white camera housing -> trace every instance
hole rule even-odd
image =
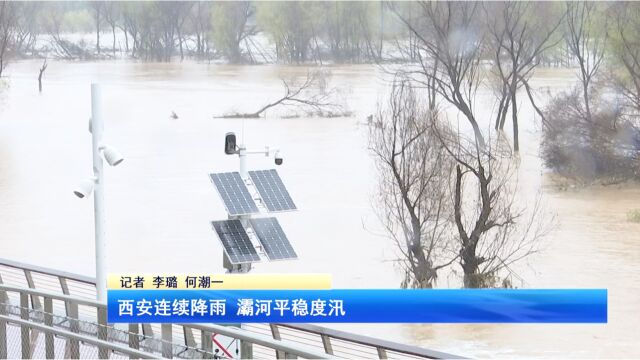
[[[274,155],[274,161],[277,166],[282,165],[283,161],[283,158],[280,152],[280,150],[277,150]]]
[[[91,195],[94,189],[95,184],[95,180],[91,179],[86,179],[80,183],[74,191],[74,195],[75,195],[79,198],[83,198],[87,197]]]
[[[121,163],[124,159],[124,157],[115,149],[106,145],[101,147],[102,153],[105,159],[110,166],[116,166]]]

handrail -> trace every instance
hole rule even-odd
[[[92,285],[95,285],[95,277],[86,276],[59,270],[44,267],[36,265],[28,264],[15,261],[3,258],[0,258],[0,265],[2,265],[22,270],[28,270],[34,272],[52,276],[60,277]]]
[[[464,357],[418,347],[371,337],[342,331],[336,329],[328,328],[310,324],[276,324],[279,326],[289,328],[332,338],[356,343],[362,345],[385,349],[390,351],[433,359],[464,359]]]
[[[142,359],[162,359],[159,356],[134,349],[114,343],[101,340],[97,338],[67,331],[59,328],[56,328],[25,320],[0,314],[0,320],[7,323],[12,323],[29,327],[29,328],[38,330],[44,333],[52,333],[67,338],[73,339],[94,345],[100,347],[102,347]]]
[[[20,292],[35,296],[40,296],[62,301],[68,301],[80,305],[90,306],[98,308],[105,308],[108,306],[104,303],[84,298],[71,296],[48,291],[39,290],[30,288],[19,287],[8,285],[0,284],[0,291]]]

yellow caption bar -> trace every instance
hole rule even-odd
[[[156,274],[152,275],[146,274],[109,274],[107,283],[108,289],[156,290],[187,289],[236,289],[269,289],[278,290],[331,289],[331,274],[325,274],[199,274]]]

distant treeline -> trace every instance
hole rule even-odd
[[[169,61],[175,58],[195,57],[201,59],[223,59],[231,63],[248,63],[271,62],[294,63],[330,61],[341,62],[369,62],[381,58],[383,37],[394,33],[391,16],[382,2],[206,2],[184,1],[118,2],[100,1],[84,2],[0,2],[1,45],[5,54],[12,57],[42,56],[45,51],[64,58],[99,58],[125,54],[130,57],[153,61]],[[93,41],[88,42],[86,37],[74,37],[68,35],[93,33]]]
[[[211,2],[177,1],[121,2],[98,1],[74,2],[0,2],[0,59],[32,57],[56,57],[70,59],[95,59],[122,56],[149,61],[168,61],[189,57],[207,60],[217,59],[232,63],[362,63],[407,60],[401,49],[415,42],[414,35],[396,15],[401,12],[407,20],[419,13],[421,4],[417,2],[394,3],[393,10],[387,2]],[[545,52],[543,62],[547,64],[568,65],[568,51],[561,45],[551,51]],[[526,16],[543,20],[551,13],[562,12],[562,4],[549,4]],[[90,38],[79,34],[93,34]]]

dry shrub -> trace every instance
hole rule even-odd
[[[603,95],[595,94],[590,102],[592,116],[588,117],[585,109],[582,94],[577,88],[570,92],[563,93],[550,102],[545,111],[549,126],[544,127],[541,153],[546,166],[562,175],[574,178],[583,182],[606,181],[619,181],[631,179],[640,179],[640,128],[636,119],[622,114],[615,102]]]

